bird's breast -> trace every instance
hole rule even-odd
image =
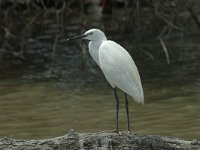
[[[102,43],[98,42],[90,41],[88,46],[89,48],[89,52],[91,56],[98,65],[100,66],[99,59],[99,48],[101,44]]]

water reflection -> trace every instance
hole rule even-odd
[[[1,136],[13,136],[17,138],[34,139],[48,138],[65,134],[70,129],[74,129],[79,132],[95,132],[107,130],[113,130],[115,127],[115,101],[110,87],[99,69],[89,69],[97,66],[87,67],[84,69],[74,67],[62,80],[32,81],[26,73],[21,79],[21,75],[11,78],[7,77],[1,78],[0,83],[0,133]],[[131,127],[133,131],[146,134],[156,134],[170,136],[174,136],[186,139],[200,139],[200,119],[198,115],[200,111],[199,107],[200,103],[199,99],[200,81],[199,71],[196,69],[200,67],[198,60],[183,66],[179,64],[154,66],[150,64],[143,66],[138,65],[142,78],[145,95],[145,105],[143,106],[137,104],[130,100]],[[124,105],[124,100],[123,93],[120,91],[120,112],[119,116],[120,120],[119,125],[120,130],[123,131],[127,129],[126,124],[126,115]]]

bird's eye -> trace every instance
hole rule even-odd
[[[89,34],[88,32],[88,35],[92,35],[93,33],[94,32],[90,32]]]

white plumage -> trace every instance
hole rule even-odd
[[[89,47],[89,51],[92,57],[99,66],[104,74],[106,78],[111,85],[114,89],[117,107],[117,112],[116,116],[117,122],[117,126],[116,130],[118,131],[118,116],[119,102],[117,94],[116,87],[120,89],[125,92],[126,103],[125,103],[127,115],[128,126],[128,130],[130,130],[129,123],[129,119],[128,100],[126,94],[130,95],[135,101],[139,103],[144,104],[144,101],[143,90],[138,70],[133,60],[128,52],[121,46],[115,42],[107,39],[105,35],[101,30],[97,29],[90,29],[83,34],[69,39],[67,40],[73,40],[79,38],[90,40],[88,47]]]
[[[143,91],[139,74],[136,66],[133,60],[127,51],[122,47],[118,44],[112,41],[108,40],[109,41],[104,41],[99,48],[99,59],[101,68],[106,78],[113,88],[116,86],[129,95],[137,102],[143,104],[144,102]]]
[[[83,38],[86,39],[90,40],[88,47],[89,47],[89,51],[92,57],[95,61],[100,67],[104,74],[106,78],[113,88],[117,87],[132,97],[136,102],[140,103],[144,103],[143,91],[139,74],[136,66],[133,60],[127,51],[121,46],[115,42],[107,39],[104,33],[101,31],[97,29],[90,29],[84,34],[82,35],[87,35],[87,36]]]

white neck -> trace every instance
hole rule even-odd
[[[97,64],[100,66],[99,59],[99,48],[103,41],[104,41],[106,40],[102,40],[100,41],[90,41],[88,47],[89,45],[89,50],[90,54]]]

